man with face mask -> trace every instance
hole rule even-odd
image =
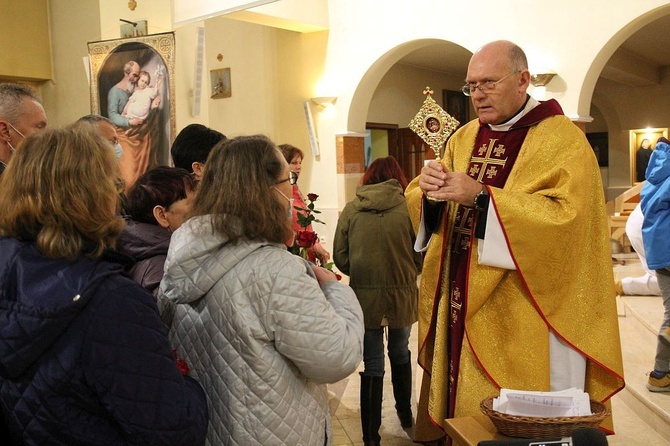
[[[116,128],[113,122],[109,119],[100,115],[86,115],[78,119],[77,123],[83,122],[87,122],[98,126],[100,134],[114,146],[114,151],[117,161],[119,160],[123,152],[119,140]]]
[[[45,112],[38,98],[32,89],[23,85],[11,83],[1,83],[0,88],[0,173],[1,175],[19,143],[26,137],[45,128],[48,124]]]

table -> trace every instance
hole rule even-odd
[[[484,415],[478,415],[476,416],[464,417],[448,419],[444,420],[444,428],[447,433],[453,440],[453,446],[477,446],[479,441],[488,440],[500,440],[511,438],[498,433],[495,427],[488,417]]]

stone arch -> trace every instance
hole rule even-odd
[[[642,62],[639,67],[616,52],[631,36],[656,20],[670,15],[670,3],[643,13],[636,17],[631,17],[630,21],[611,36],[596,55],[588,68],[581,87],[578,102],[579,116],[590,116],[590,109],[592,104],[598,107],[606,122],[609,135],[609,166],[606,172],[607,180],[605,181],[607,198],[611,199],[628,189],[631,185],[631,157],[629,143],[628,126],[623,123],[622,110],[617,110],[617,106],[612,103],[609,97],[598,92],[596,85],[599,78],[604,75],[611,78],[619,76],[623,79],[632,80],[648,85],[654,82],[658,83],[662,81],[661,74],[651,66],[645,66]]]
[[[647,12],[631,19],[631,21],[612,36],[601,49],[596,56],[589,67],[584,78],[580,91],[578,103],[578,114],[581,116],[589,116],[591,104],[595,86],[605,66],[613,55],[626,40],[646,25],[655,20],[670,14],[670,3]]]
[[[352,97],[347,118],[347,130],[354,132],[363,132],[365,129],[365,125],[368,108],[378,84],[391,67],[405,56],[416,50],[437,44],[444,45],[447,56],[451,53],[462,52],[464,48],[456,43],[440,39],[434,39],[418,39],[403,43],[389,50],[370,65],[361,79],[356,88]]]

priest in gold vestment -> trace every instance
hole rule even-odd
[[[546,391],[580,387],[594,400],[606,402],[624,386],[611,257],[603,188],[597,160],[583,132],[569,120],[555,100],[539,102],[526,94],[530,77],[524,52],[509,41],[495,41],[477,50],[469,63],[464,94],[470,96],[479,119],[467,123],[449,139],[442,162],[430,161],[407,188],[406,198],[417,236],[417,249],[425,252],[419,307],[419,363],[424,372],[414,441],[428,442],[445,437],[441,427],[443,419],[481,414],[479,404],[485,398],[498,395],[500,388]],[[600,427],[610,434],[613,428],[609,416]]]

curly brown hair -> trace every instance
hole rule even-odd
[[[285,206],[271,190],[279,181],[284,167],[281,153],[273,142],[264,135],[239,136],[219,142],[212,150],[191,212],[192,216],[212,214],[214,230],[234,242],[241,238],[279,243],[283,243],[292,236],[291,221],[287,218]]]
[[[111,145],[94,130],[85,126],[80,128],[46,129],[27,137],[17,150],[0,180],[0,234],[22,240],[35,241],[43,255],[52,258],[74,259],[83,253],[93,258],[99,258],[105,249],[114,247],[117,239],[123,228],[123,221],[118,216],[117,170],[115,158]]]

